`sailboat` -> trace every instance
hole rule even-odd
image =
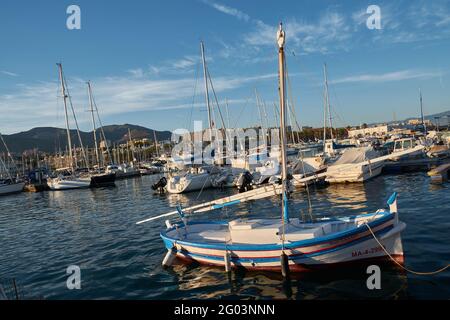
[[[6,176],[0,175],[0,196],[5,195],[22,192],[25,184],[23,180],[18,177],[13,177],[10,168],[6,164],[4,160],[0,156],[0,162],[1,166],[0,167],[6,174]],[[11,162],[18,172],[15,162],[3,137],[0,132],[0,138],[4,146],[6,152]]]
[[[65,80],[61,63],[58,63],[59,76],[61,85],[61,89],[64,105],[66,126],[66,130],[67,134],[69,155],[70,167],[65,169],[58,172],[56,177],[51,178],[47,179],[47,184],[51,190],[62,190],[73,189],[86,188],[90,187],[91,183],[91,175],[85,175],[81,176],[75,172],[74,165],[73,157],[68,114],[67,103],[68,94],[66,92]]]
[[[388,201],[389,209],[381,209],[372,213],[340,218],[323,218],[307,223],[297,218],[290,218],[288,210],[288,186],[286,159],[285,96],[285,58],[284,54],[285,34],[281,23],[277,34],[279,65],[280,123],[282,163],[282,181],[280,186],[272,186],[262,190],[258,189],[250,191],[248,196],[241,194],[229,197],[228,200],[207,203],[205,208],[199,205],[190,208],[193,213],[195,209],[206,210],[217,209],[243,202],[247,199],[257,199],[269,195],[282,195],[281,218],[275,219],[238,219],[231,221],[189,221],[185,215],[188,209],[184,210],[178,206],[177,212],[182,221],[173,225],[168,219],[166,223],[167,229],[162,231],[160,235],[168,251],[163,260],[163,265],[168,266],[175,262],[175,258],[187,262],[195,261],[201,264],[221,266],[228,270],[238,267],[262,270],[281,271],[284,277],[288,277],[290,271],[297,272],[313,269],[317,267],[331,266],[375,258],[386,258],[387,253],[399,263],[403,263],[403,252],[401,234],[406,225],[399,220],[397,208],[397,195],[395,191]],[[138,222],[140,223],[171,215],[172,213],[162,215]]]
[[[166,187],[168,192],[177,194],[207,189],[212,187],[215,180],[223,171],[212,165],[202,165],[200,166],[193,166],[184,171],[180,174],[169,177]],[[208,116],[209,134],[211,143],[216,143],[212,141],[212,132],[215,128],[212,116],[212,111],[210,103],[208,79],[212,87],[212,83],[207,66],[203,41],[200,44],[205,90],[205,97]],[[203,157],[203,155],[199,155],[195,154],[183,154],[183,160],[190,160],[199,157]],[[215,152],[215,157],[219,152]],[[224,123],[223,126],[225,128]]]
[[[7,177],[5,178],[0,177],[0,196],[5,195],[22,192],[23,188],[24,188],[25,182],[19,179],[12,176],[10,171],[1,157],[0,158],[1,167],[2,167],[6,173]]]
[[[116,173],[106,173],[104,169],[101,168],[100,163],[100,156],[99,149],[97,141],[96,127],[96,123],[94,113],[94,106],[96,112],[99,119],[98,110],[93,98],[92,89],[90,81],[87,82],[89,102],[92,122],[96,161],[96,166],[94,166],[94,170],[90,171],[91,175],[91,182],[90,186],[93,187],[110,186],[114,184],[116,177]],[[101,128],[104,140],[103,141],[107,144],[106,138],[104,137],[103,126]],[[108,145],[106,148],[109,154]],[[111,156],[108,157],[111,159]]]

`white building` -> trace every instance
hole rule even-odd
[[[390,128],[388,125],[380,125],[382,126],[371,127],[349,130],[348,133],[349,138],[353,138],[361,136],[381,136],[385,135],[389,132]]]

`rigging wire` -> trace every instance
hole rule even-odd
[[[104,141],[106,150],[107,150],[108,156],[110,160],[110,164],[114,163],[110,152],[108,143],[106,137],[101,119],[99,115],[99,111],[96,102],[95,97],[91,90],[91,95],[94,107],[95,107],[97,118],[99,122],[101,133],[103,140]]]
[[[200,63],[198,61],[196,65],[195,80],[192,101],[190,113],[188,123],[189,131],[193,130],[192,123],[193,109],[194,111],[196,97],[197,93],[197,89],[199,76]]]
[[[82,152],[82,155],[86,165],[86,167],[89,167],[87,157],[82,141],[79,128],[78,123],[73,105],[71,97],[69,90],[67,86],[67,83],[65,75],[63,75],[63,80],[66,85],[65,88],[66,94],[67,92],[67,97],[69,98],[69,102],[74,119],[75,124],[77,129],[77,133],[78,137]]]

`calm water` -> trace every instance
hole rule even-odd
[[[228,275],[221,269],[192,266],[177,266],[165,270],[160,266],[165,250],[158,233],[164,225],[164,220],[135,226],[137,220],[165,212],[179,202],[184,206],[227,195],[219,190],[206,190],[198,197],[197,193],[185,195],[154,195],[149,186],[159,177],[148,176],[131,180],[117,181],[117,188],[26,194],[26,193],[0,198],[0,281],[15,278],[25,296],[49,299],[146,299],[239,298],[249,299],[288,298],[292,299],[383,298],[413,299],[450,298],[450,270],[435,276],[417,276],[403,273],[387,266],[382,266],[382,290],[369,291],[366,287],[367,275],[363,266],[344,271],[315,273],[300,276],[286,284],[277,273],[251,273],[240,271]],[[394,190],[399,192],[399,209],[401,219],[407,223],[407,229],[402,233],[407,266],[418,271],[430,271],[442,266],[450,261],[450,184],[431,185],[424,172],[404,175],[383,175],[365,184],[339,185],[311,191],[312,204],[316,216],[347,215],[372,211],[385,206],[386,200]],[[278,199],[268,199],[239,205],[234,208],[197,216],[217,219],[240,216],[279,216]],[[77,264],[81,269],[81,290],[67,290],[66,285],[66,267]],[[307,207],[306,192],[298,192],[292,197],[290,215],[298,215]]]

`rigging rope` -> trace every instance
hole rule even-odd
[[[197,88],[199,75],[200,63],[197,63],[196,68],[195,76],[194,91],[192,99],[192,103],[189,118],[188,125],[190,130],[189,131],[193,130],[192,123],[192,119],[193,111],[195,104]]]
[[[380,246],[391,260],[405,271],[418,275],[432,275],[440,273],[444,271],[450,267],[450,264],[448,264],[444,267],[434,271],[428,272],[420,272],[412,270],[404,266],[392,257],[391,255],[381,243],[376,236],[369,225],[366,222],[365,224],[373,237]]]

